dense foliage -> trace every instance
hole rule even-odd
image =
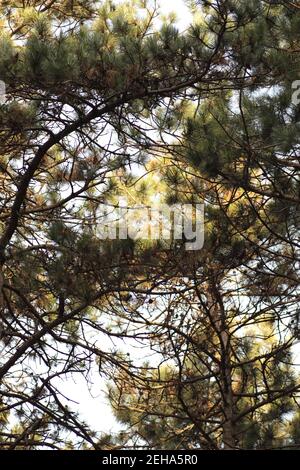
[[[299,379],[296,356],[299,339],[299,128],[300,105],[292,101],[293,82],[299,78],[300,46],[300,9],[296,2],[263,0],[212,0],[188,2],[194,16],[191,26],[182,33],[176,27],[175,17],[161,18],[154,1],[29,1],[1,1],[0,78],[6,84],[6,100],[0,107],[0,447],[4,449],[127,448],[275,449],[299,447]],[[104,240],[99,236],[102,206],[113,209],[121,195],[134,203],[150,205],[158,195],[164,204],[205,203],[205,245],[200,251],[186,251],[184,241]],[[97,373],[108,383],[108,396],[123,432],[110,436],[90,428],[62,393],[60,383],[81,375],[88,384]],[[133,345],[139,349],[138,359],[132,352]]]

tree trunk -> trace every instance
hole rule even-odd
[[[3,279],[2,265],[0,265],[0,311],[1,311],[4,305],[3,291],[4,277]]]
[[[223,450],[231,450],[236,448],[235,427],[234,423],[235,407],[232,385],[231,351],[230,336],[230,332],[227,325],[226,318],[226,312],[223,303],[222,298],[218,284],[214,276],[211,276],[208,287],[207,298],[211,322],[218,339],[220,359],[220,390],[223,406],[222,406],[224,418],[223,425]]]

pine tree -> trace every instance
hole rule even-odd
[[[1,359],[0,442],[3,449],[62,448],[109,448],[114,442],[89,428],[74,409],[67,406],[56,382],[79,375],[87,378],[98,372],[106,379],[117,378],[136,390],[136,384],[157,383],[151,363],[143,370],[118,348],[105,348],[105,339],[142,340],[173,364],[163,372],[170,386],[159,379],[158,386],[177,397],[174,403],[192,412],[183,420],[198,431],[201,440],[188,442],[188,431],[183,430],[184,445],[216,447],[269,447],[298,444],[297,425],[299,418],[290,401],[296,400],[299,385],[286,363],[299,336],[297,232],[299,223],[298,138],[298,109],[290,100],[291,82],[296,79],[299,63],[299,9],[293,3],[260,1],[196,2],[194,24],[184,33],[180,33],[173,22],[158,26],[151,2],[132,0],[125,2],[57,1],[1,2],[0,77],[6,84],[6,101],[0,108],[0,309]],[[128,195],[145,204],[151,193],[135,174],[137,166],[163,180],[157,187],[167,203],[207,201],[206,247],[198,253],[186,254],[183,242],[172,245],[141,243],[131,240],[102,240],[99,234],[101,207],[114,208],[118,196]],[[182,373],[187,368],[204,376],[213,362],[223,405],[217,405],[218,429],[209,421],[210,415],[199,417],[193,406],[199,407],[199,390],[186,389]],[[280,439],[281,423],[287,412],[293,412],[286,441]],[[259,358],[251,357],[263,348],[256,333],[263,324],[267,347]],[[251,347],[241,339],[242,331],[254,327],[255,342]],[[241,436],[252,414],[256,416],[251,438],[249,428],[244,441]],[[242,396],[253,389],[255,397]],[[9,412],[19,419],[14,425]],[[151,422],[154,435],[157,423]]]
[[[258,347],[253,348],[250,341],[240,341],[239,347],[243,350],[240,358],[249,362],[242,374],[233,376],[233,386],[236,401],[235,410],[238,419],[235,425],[234,433],[235,441],[233,445],[224,442],[224,434],[222,430],[223,413],[222,404],[223,399],[216,381],[217,374],[213,371],[209,372],[203,364],[207,358],[199,352],[194,357],[190,354],[182,364],[180,374],[175,366],[161,366],[141,379],[131,380],[124,374],[120,374],[115,385],[110,387],[109,396],[116,418],[125,428],[111,439],[111,445],[118,448],[171,449],[208,449],[212,450],[225,448],[258,450],[265,449],[299,448],[299,438],[296,431],[298,420],[298,408],[291,396],[283,394],[276,399],[272,395],[272,389],[284,386],[292,387],[296,378],[292,367],[285,362],[291,359],[287,353],[269,361],[265,368],[258,362],[250,359],[259,353]],[[259,389],[262,396],[268,393],[263,390],[268,382],[269,396],[264,405],[259,405]],[[143,364],[146,369],[149,365]]]
[[[240,195],[228,202],[229,191],[226,196],[228,212],[231,216],[230,221],[224,217],[222,206],[218,209],[211,207],[207,215],[206,241],[203,250],[189,258],[185,252],[172,250],[173,257],[168,261],[164,283],[164,291],[170,286],[169,294],[157,295],[143,313],[146,323],[144,335],[150,338],[149,349],[160,356],[156,359],[161,365],[143,364],[137,371],[132,368],[115,376],[109,390],[109,397],[117,419],[127,427],[111,444],[116,446],[153,448],[252,449],[279,448],[300,445],[289,429],[298,412],[299,377],[293,366],[292,347],[299,339],[290,321],[295,315],[294,296],[285,285],[285,279],[272,278],[272,285],[262,289],[261,277],[254,278],[256,255],[254,235],[248,242],[249,235],[255,233],[259,241],[261,223],[249,218],[245,227],[248,200]],[[140,311],[130,299],[124,320],[139,321]],[[236,219],[237,200],[243,216]],[[188,191],[182,187],[185,198]],[[206,198],[209,192],[206,187]]]

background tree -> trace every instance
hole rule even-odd
[[[165,278],[165,282],[181,287],[181,291],[165,294],[143,309],[143,319],[147,320],[150,340],[149,349],[155,353],[157,367],[148,373],[147,364],[143,364],[136,380],[122,371],[110,387],[109,396],[117,418],[129,427],[111,445],[154,448],[250,448],[277,448],[300,445],[290,423],[298,417],[299,379],[293,365],[292,346],[298,344],[298,334],[291,323],[297,304],[291,290],[282,279],[263,290],[260,276],[256,280],[253,275],[257,253],[253,246],[260,241],[264,225],[257,217],[245,219],[245,214],[253,214],[248,199],[240,193],[234,196],[223,188],[218,191],[214,183],[204,194],[211,201],[206,206],[206,241],[202,251],[189,257],[186,252],[173,250],[173,258],[165,272],[174,274],[173,279]],[[128,319],[139,321],[142,311],[128,306]],[[180,190],[184,199],[189,194],[188,187],[181,183]],[[213,195],[218,195],[219,207],[213,206]],[[188,185],[194,191],[194,175]],[[230,222],[226,216],[228,212],[231,216]],[[185,167],[183,175],[189,173]],[[250,202],[255,203],[254,194]]]
[[[202,308],[206,312],[219,341],[216,349],[221,356],[221,364],[211,374],[220,389],[223,416],[220,421],[222,436],[220,442],[216,437],[210,442],[211,435],[195,424],[199,418],[187,413],[188,429],[200,431],[201,437],[193,445],[236,448],[266,448],[299,445],[291,424],[286,422],[293,397],[295,422],[298,412],[298,381],[286,383],[287,371],[267,379],[265,370],[271,370],[278,362],[294,361],[284,356],[291,354],[293,344],[298,344],[298,284],[297,279],[298,263],[299,181],[296,161],[299,137],[296,106],[291,103],[291,83],[297,76],[298,67],[297,40],[289,42],[299,18],[296,6],[279,2],[274,9],[269,2],[252,2],[251,7],[235,2],[205,2],[206,24],[211,30],[225,18],[232,24],[223,37],[227,50],[226,63],[237,61],[240,65],[240,84],[232,93],[215,91],[207,99],[202,97],[195,116],[187,118],[184,143],[173,147],[173,155],[177,156],[176,169],[181,160],[196,167],[196,171],[185,167],[186,175],[168,180],[174,187],[174,197],[188,192],[182,181],[199,170],[198,184],[192,184],[196,191],[206,202],[206,245],[200,259],[193,259],[195,289],[199,290],[206,300]],[[146,410],[142,391],[150,389],[154,397],[158,389],[167,389],[162,382],[156,389],[157,373],[151,387],[123,380],[117,390],[113,389],[112,402],[118,417],[133,427],[134,442],[159,448],[171,442],[174,435],[171,429],[175,412],[170,410],[167,398],[162,398],[162,411]],[[254,329],[251,335],[254,350],[258,348],[262,337],[267,343],[272,337],[276,344],[262,354],[263,358],[258,365],[242,339],[250,324],[269,326],[262,332]],[[173,360],[177,366],[176,373],[177,381],[184,364],[179,354],[185,355],[180,346],[193,339],[184,335],[190,320],[181,324],[180,339],[174,342]],[[239,409],[248,399],[253,401],[248,411],[254,426],[247,426],[247,411]],[[175,319],[166,329],[164,339],[158,341],[164,345],[174,326]],[[235,380],[243,384],[243,389],[238,394],[234,387]],[[177,399],[185,385],[184,379],[177,390]],[[173,439],[180,446],[188,445],[188,440],[182,441]],[[191,275],[190,271],[182,269],[181,276]],[[199,313],[197,324],[206,324]],[[245,363],[239,354],[250,354]],[[205,336],[206,340],[214,337],[208,330]],[[210,343],[209,354],[214,353],[214,344]],[[265,410],[272,409],[265,422]],[[277,382],[281,391],[279,395],[275,393]],[[185,266],[186,256],[177,266]],[[257,378],[257,374],[263,376],[263,385]],[[257,423],[253,416],[259,409]],[[154,426],[152,439],[146,432],[150,432]],[[180,434],[181,426],[177,425],[176,430]],[[234,375],[239,369],[240,379]],[[267,398],[260,401],[260,393]],[[207,424],[209,416],[202,421]],[[175,119],[177,111],[172,110]]]

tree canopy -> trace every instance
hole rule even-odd
[[[299,375],[297,367],[297,345],[299,341],[299,204],[300,200],[299,161],[300,104],[292,100],[294,82],[299,79],[300,47],[300,9],[296,2],[264,0],[208,0],[187,2],[194,18],[185,32],[177,29],[175,16],[161,17],[156,2],[144,0],[104,1],[1,1],[0,78],[5,84],[6,94],[0,112],[0,449],[112,449],[116,448],[183,449],[258,449],[299,448]],[[112,212],[122,196],[132,205],[150,206],[157,199],[163,204],[205,204],[205,245],[198,251],[186,251],[185,240],[105,239],[99,235],[104,207]],[[91,383],[96,373],[107,385],[107,396],[123,431],[110,436],[91,428],[62,393],[59,384],[78,376]],[[138,359],[131,348],[139,349]]]

